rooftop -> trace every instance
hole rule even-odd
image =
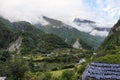
[[[100,63],[96,63],[92,62],[94,63],[89,64],[86,68],[82,76],[82,80],[91,80],[89,79],[102,80],[100,79],[105,80],[120,80],[120,64],[114,64]]]

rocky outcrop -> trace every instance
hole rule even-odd
[[[20,52],[20,47],[22,43],[22,37],[20,37],[14,42],[12,42],[8,48],[8,51],[12,52],[13,51],[17,51],[17,54],[21,53]]]
[[[82,47],[80,43],[79,44],[79,40],[78,38],[74,44],[73,43],[73,48],[80,49],[82,49]]]
[[[88,65],[83,73],[82,78],[81,80],[120,80],[120,64],[114,64],[100,63],[92,63]]]
[[[109,36],[113,34],[118,31],[120,31],[120,18],[116,24],[115,24],[113,28],[112,27],[109,33]]]

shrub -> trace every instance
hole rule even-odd
[[[62,75],[60,80],[71,80],[74,74],[75,73],[71,70],[65,70]]]

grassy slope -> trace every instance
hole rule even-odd
[[[101,62],[114,63],[120,63],[120,57],[119,59],[120,55],[120,29],[119,31],[120,23],[120,19],[114,26],[111,30],[108,36],[98,49],[97,51],[98,55],[97,53],[95,61],[96,60]]]

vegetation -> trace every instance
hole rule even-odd
[[[120,24],[120,19],[114,26],[111,30],[109,34],[105,40],[98,49],[99,52],[100,50],[104,52],[108,52],[109,49],[110,51],[110,53],[117,53],[116,49],[117,50],[120,49],[120,32],[119,28]]]
[[[18,33],[17,35],[14,31],[13,33],[11,29],[10,31],[8,24],[5,24],[5,22],[3,22],[4,20],[2,22],[2,18],[0,18],[0,49],[8,47],[8,46],[12,41],[16,40],[16,39],[18,35]]]
[[[101,62],[110,63],[115,63],[113,64],[117,63],[115,64],[120,64],[120,54],[118,53],[119,54],[115,54],[107,55],[103,57],[98,58],[97,61]]]
[[[104,38],[100,37],[95,37],[90,35],[90,34],[83,32],[81,32],[74,28],[68,28],[71,26],[67,27],[66,26],[68,25],[64,26],[60,26],[59,28],[55,28],[55,26],[53,29],[52,25],[43,26],[42,28],[42,26],[38,24],[39,25],[34,25],[36,26],[41,30],[47,32],[45,33],[50,33],[58,35],[60,37],[65,40],[67,39],[67,43],[71,45],[73,45],[73,44],[76,40],[77,39],[79,38],[80,40],[80,44],[82,44],[82,47],[86,49],[91,49],[95,48],[95,49],[100,45]]]
[[[1,51],[0,54],[1,54],[0,61],[0,76],[7,76],[7,79],[10,80],[70,80],[68,79],[72,80],[76,80],[79,79],[80,74],[82,74],[82,72],[84,69],[85,68],[81,66],[85,64],[78,64],[79,62],[79,58],[78,59],[78,61],[76,62],[77,58],[76,60],[78,54],[80,55],[79,53],[79,52],[75,50],[73,51],[76,51],[71,53],[71,58],[70,59],[69,59],[67,60],[70,60],[71,61],[65,61],[63,60],[68,57],[69,57],[70,54],[64,53],[60,54],[59,55],[57,51],[56,54],[57,55],[51,56],[51,57],[44,54],[42,58],[42,56],[40,57],[35,57],[39,55],[38,54],[31,56],[32,55],[27,55],[25,56],[17,54],[17,55],[14,53],[10,53],[7,51]],[[54,61],[50,60],[55,58],[60,58],[58,59],[62,58],[61,59],[60,63],[57,59],[57,61]],[[88,55],[89,55],[89,57],[90,59],[90,56],[91,55],[87,54],[88,52],[83,50],[84,54]],[[81,56],[79,56],[80,57],[84,57],[82,53]],[[73,58],[72,57],[76,56],[76,58]],[[88,58],[88,56],[86,56],[86,57],[87,58]],[[76,53],[74,52],[78,52],[78,53]]]
[[[5,76],[9,79],[7,80],[22,80],[23,77],[25,72],[29,70],[28,62],[21,57],[22,56],[16,55],[12,57],[11,53],[12,55],[12,53],[7,52],[9,51],[0,51],[0,56],[1,54],[0,59],[0,76]]]
[[[86,61],[90,59],[92,55],[92,51],[87,50],[83,49],[83,50],[74,49],[63,40],[63,37],[62,39],[56,35],[54,34],[48,34],[36,28],[31,24],[27,22],[23,21],[17,22],[12,23],[7,20],[3,18],[0,18],[0,38],[1,36],[0,45],[0,76],[6,76],[7,78],[7,80],[71,80],[75,80],[79,79],[79,73],[81,74],[84,69],[85,68],[79,67],[77,66],[80,65],[82,66],[83,65],[79,63],[80,59],[84,58]],[[10,44],[15,42],[17,40],[20,35],[22,39],[22,43],[19,50],[20,50],[20,54],[16,54],[17,50],[17,49],[14,51],[7,51]]]
[[[101,45],[96,52],[97,52],[97,54],[94,59],[94,61],[104,62],[109,63],[120,63],[120,57],[119,59],[120,53],[120,29],[119,31],[120,24],[120,20],[118,20],[118,21],[111,30],[109,34],[105,40]]]
[[[41,35],[41,34],[36,36],[35,34],[29,33],[23,33],[23,37],[22,50],[22,54],[31,53],[47,53],[45,54],[49,53],[55,49],[60,48],[68,48],[71,47],[62,40],[62,39],[55,35],[51,34],[45,34]]]
[[[43,32],[37,29],[31,24],[27,22],[23,21],[19,22],[16,22],[12,23],[8,22],[10,26],[9,27],[5,19],[1,18],[0,25],[0,37],[1,35],[0,44],[0,49],[5,48],[7,48],[11,42],[13,42],[20,36],[22,36],[23,40],[22,41],[22,47],[21,52],[22,54],[33,53],[31,52],[38,53],[36,52],[43,53],[49,53],[53,50],[59,48],[70,48],[70,45],[69,45],[62,40],[62,39],[55,35],[51,34],[46,34]],[[15,29],[13,31],[12,27],[13,28]],[[12,28],[10,28],[11,26]]]

